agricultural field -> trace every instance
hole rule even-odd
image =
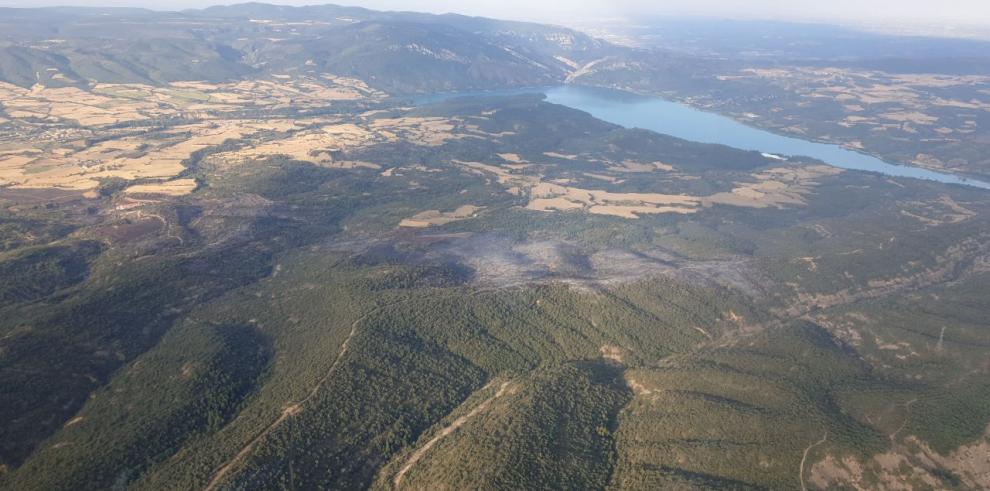
[[[97,84],[87,89],[75,87],[51,88],[36,85],[29,90],[0,82],[0,97],[5,115],[10,119],[0,131],[0,186],[33,189],[50,188],[79,190],[94,193],[105,180],[121,179],[126,181],[161,182],[179,176],[197,153],[228,141],[271,133],[292,133],[317,123],[297,118],[244,118],[245,111],[302,110],[330,105],[336,101],[371,103],[385,96],[356,80],[330,76],[318,79],[275,78],[271,80],[218,84],[199,82],[175,82],[166,87],[131,84]],[[344,127],[321,140],[303,142],[310,143],[302,152],[336,148],[357,138]],[[262,151],[297,155],[302,144],[290,141],[262,146]],[[169,194],[188,187],[172,185]]]

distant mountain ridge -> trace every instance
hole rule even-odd
[[[405,12],[383,12],[332,5],[293,7],[251,3],[177,12],[160,12],[138,9],[45,8],[41,9],[0,9],[0,27],[8,39],[0,43],[0,80],[25,87],[39,83],[49,86],[77,85],[97,82],[162,84],[178,80],[233,81],[249,76],[302,73],[313,74],[330,73],[361,78],[377,88],[398,94],[560,83],[583,64],[625,50],[565,27],[446,14],[440,15]]]

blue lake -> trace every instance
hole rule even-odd
[[[655,97],[647,97],[615,90],[564,85],[549,87],[486,92],[457,93],[428,96],[418,99],[417,103],[429,103],[457,97],[481,95],[511,95],[543,92],[547,97],[547,101],[587,112],[599,119],[629,128],[642,128],[696,142],[721,144],[742,149],[784,156],[805,156],[815,158],[837,167],[880,173],[891,176],[915,178],[990,189],[990,183],[904,165],[893,164],[871,156],[831,144],[825,144],[777,134],[740,123],[728,117],[695,109],[682,104]]]

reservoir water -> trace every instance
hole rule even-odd
[[[467,92],[435,95],[417,99],[418,103],[436,102],[456,97],[479,95],[508,95],[532,93],[544,93],[547,97],[547,101],[587,112],[599,119],[625,127],[646,129],[696,142],[721,144],[747,150],[753,150],[775,155],[811,157],[841,168],[874,172],[891,176],[915,178],[990,189],[990,183],[904,165],[892,164],[877,158],[832,144],[819,143],[777,134],[740,123],[728,117],[695,109],[685,105],[655,97],[648,97],[615,90],[566,85],[549,87],[485,92]]]

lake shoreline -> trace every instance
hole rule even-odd
[[[890,162],[869,153],[837,143],[783,133],[741,121],[731,116],[698,108],[684,102],[615,88],[580,84],[560,84],[551,86],[440,93],[416,97],[413,102],[418,105],[434,103],[459,97],[493,97],[543,93],[546,101],[586,112],[598,119],[627,128],[639,128],[694,142],[723,145],[739,149],[792,157],[807,157],[838,168],[875,173],[891,177],[910,178],[980,189],[990,190],[990,183],[963,175],[897,162]]]
[[[627,93],[646,98],[656,98],[675,103],[706,113],[730,119],[740,124],[786,138],[794,138],[814,143],[837,146],[849,151],[877,159],[890,165],[926,170],[932,172],[956,177],[970,181],[987,184],[986,176],[962,172],[956,172],[945,169],[928,167],[891,160],[883,156],[869,152],[863,149],[851,146],[847,143],[824,139],[818,137],[785,132],[775,127],[761,125],[758,120],[739,118],[736,114],[724,112],[693,104],[683,99],[673,98],[661,93],[653,93],[626,87],[577,83],[565,83],[570,86],[609,90]]]

